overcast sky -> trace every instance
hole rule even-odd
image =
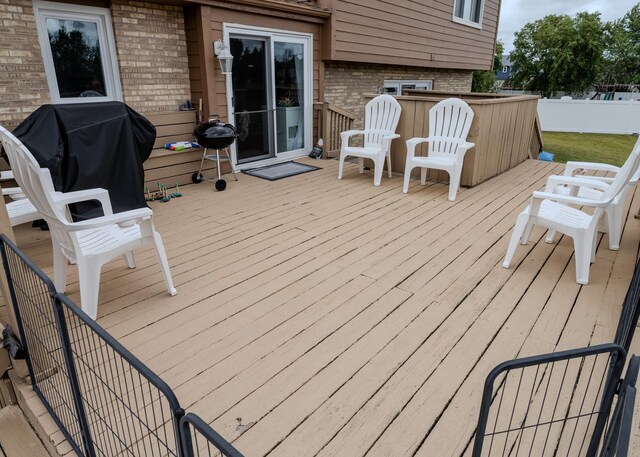
[[[502,40],[505,45],[505,51],[510,52],[513,48],[514,33],[522,28],[526,23],[531,22],[551,14],[567,14],[572,15],[580,11],[601,12],[601,19],[605,21],[620,18],[636,4],[639,0],[502,0],[501,7],[498,38]]]

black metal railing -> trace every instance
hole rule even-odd
[[[216,449],[226,457],[243,456],[201,419],[191,413],[186,417],[175,395],[168,385],[64,295],[56,292],[51,280],[4,235],[0,235],[0,250],[23,346],[27,355],[27,363],[33,388],[77,455],[85,457],[145,456],[152,457],[197,457],[214,453],[201,453]]]
[[[640,261],[637,262],[634,273],[623,304],[614,341],[621,346],[628,352],[633,338],[640,314]]]
[[[95,456],[142,456],[175,457],[179,456],[180,443],[177,425],[184,412],[170,387],[65,296],[57,294],[54,301],[55,306],[64,317],[60,322],[67,327],[60,330],[70,358],[75,368],[79,395],[90,431]]]
[[[198,416],[189,412],[180,420],[181,434],[184,452],[185,456],[202,457],[218,456],[231,457],[244,457],[238,451],[225,440]]]
[[[496,367],[486,379],[481,406],[481,412],[475,439],[473,457],[494,455],[509,456],[595,456],[604,432],[624,365],[626,355],[624,349],[614,344],[602,345],[507,361]]]
[[[91,441],[85,415],[82,410],[82,404],[78,402],[77,387],[72,362],[68,358],[60,337],[61,331],[60,317],[54,305],[55,289],[50,279],[7,239],[2,235],[1,239],[3,263],[22,344],[27,355],[26,360],[33,389],[41,400],[73,449],[80,455],[93,456],[90,445]]]
[[[632,356],[624,379],[620,387],[616,407],[612,416],[601,454],[602,457],[627,457],[629,448],[633,418],[635,410],[636,388],[636,384],[640,367],[640,358],[636,356]]]

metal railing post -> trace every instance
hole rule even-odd
[[[56,294],[53,298],[54,313],[58,324],[58,333],[60,338],[62,351],[69,376],[70,386],[79,423],[82,436],[83,443],[87,457],[95,457],[96,455],[87,418],[84,407],[79,385],[77,371],[75,366],[73,354],[66,321],[63,308],[59,298],[59,294]]]

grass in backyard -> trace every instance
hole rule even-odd
[[[571,133],[557,132],[543,132],[544,150],[555,154],[554,162],[564,163],[568,161],[581,161],[606,163],[621,166],[629,155],[637,139],[634,135],[590,134]]]

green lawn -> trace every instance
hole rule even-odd
[[[637,139],[634,135],[589,134],[550,132],[543,132],[544,150],[555,154],[554,162],[564,163],[568,161],[582,161],[607,163],[620,166],[622,165],[630,153]]]

